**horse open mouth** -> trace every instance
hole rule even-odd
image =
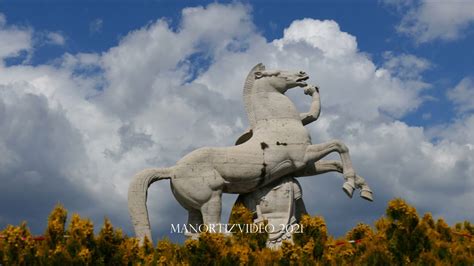
[[[305,86],[308,84],[305,81],[309,79],[309,76],[303,76],[305,77],[298,78],[296,81],[296,83],[300,86]]]

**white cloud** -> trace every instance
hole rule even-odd
[[[93,34],[96,33],[101,33],[103,28],[103,19],[97,18],[90,22],[89,27],[89,32]]]
[[[422,43],[438,39],[449,41],[461,38],[466,29],[474,22],[474,0],[450,1],[424,0],[410,1],[399,1],[387,0],[383,2],[397,6],[400,11],[405,14],[397,28],[399,32],[406,34],[414,38],[417,42]]]
[[[201,53],[206,57],[221,53],[230,47],[235,48],[232,44],[245,42],[245,37],[252,32],[253,26],[250,22],[250,18],[245,6],[237,4],[230,8],[212,3],[207,9],[200,7],[184,9],[182,13],[182,23],[177,32],[172,31],[166,21],[162,20],[138,30],[132,32],[120,41],[120,45],[111,49],[102,57],[102,64],[105,70],[105,74],[110,83],[105,93],[101,99],[109,109],[120,116],[124,117],[133,115],[146,107],[156,94],[174,93],[170,89],[179,87],[187,77],[190,64],[188,59],[192,54]],[[175,78],[170,79],[170,75]]]
[[[1,98],[0,120],[10,132],[11,139],[0,139],[0,169],[9,169],[8,175],[0,173],[2,183],[14,174],[22,174],[32,182],[48,182],[47,172],[37,165],[50,165],[54,181],[75,184],[70,188],[82,191],[84,196],[74,193],[76,205],[72,204],[68,194],[54,194],[55,200],[66,201],[68,207],[99,220],[105,215],[115,219],[114,224],[130,228],[126,206],[126,192],[131,175],[147,166],[170,166],[188,152],[198,147],[231,145],[247,125],[241,97],[243,81],[250,68],[258,62],[263,62],[270,68],[304,70],[310,74],[312,82],[320,85],[323,108],[321,119],[308,127],[315,143],[334,138],[344,139],[351,149],[356,170],[366,177],[376,193],[376,202],[370,205],[358,199],[347,200],[340,189],[342,178],[330,179],[324,177],[303,179],[305,199],[310,211],[325,215],[330,227],[340,233],[360,220],[370,220],[382,214],[387,200],[395,196],[402,196],[425,209],[441,215],[447,213],[454,219],[472,219],[473,208],[463,205],[464,210],[455,211],[462,201],[473,197],[473,183],[468,179],[474,160],[467,144],[472,143],[472,123],[468,120],[445,126],[448,130],[435,132],[443,141],[433,144],[423,128],[411,127],[398,120],[419,105],[421,91],[429,85],[422,81],[421,73],[431,65],[426,60],[409,55],[388,54],[384,66],[376,66],[367,54],[358,51],[356,38],[340,29],[336,22],[307,19],[295,21],[286,29],[281,39],[269,41],[262,37],[251,21],[250,8],[239,4],[224,5],[212,4],[206,7],[184,9],[178,29],[174,30],[162,19],[129,33],[118,45],[101,54],[66,54],[51,65],[30,66],[22,65],[3,67],[0,73]],[[152,186],[150,193],[150,211],[155,234],[168,234],[168,223],[186,220],[185,213],[175,201],[166,181]],[[38,143],[38,151],[48,150],[48,143],[54,152],[38,159],[10,144],[21,140],[27,143]],[[310,99],[299,89],[288,93],[302,111],[308,109]],[[12,101],[12,90],[16,98],[41,102],[33,108],[16,107],[20,100]],[[58,130],[52,139],[35,137],[46,136],[53,128]],[[33,198],[21,203],[27,209],[33,206]],[[28,125],[26,132],[21,131],[22,120]],[[232,200],[230,196],[225,207],[228,213]],[[32,185],[22,189],[32,192],[36,188]],[[449,129],[465,133],[449,134]],[[60,153],[59,159],[50,157]],[[195,62],[205,62],[205,67]],[[20,124],[11,126],[13,120]],[[12,221],[3,216],[2,221]]]
[[[28,220],[30,226],[37,232],[41,232],[46,223],[45,217],[52,207],[60,201],[76,210],[83,209],[85,205],[93,203],[93,196],[84,184],[83,180],[89,177],[90,162],[87,157],[84,148],[83,137],[77,129],[66,117],[61,108],[52,109],[48,105],[48,100],[45,96],[25,93],[32,85],[25,82],[0,85],[0,178],[2,190],[0,204],[3,228],[4,223],[18,223],[24,220]]]
[[[439,127],[433,129],[431,133],[437,136],[439,136],[448,141],[453,142],[461,146],[465,146],[472,151],[472,145],[474,145],[474,115],[470,114],[462,118],[459,118],[450,125],[443,125]]]
[[[46,36],[47,40],[47,44],[48,43],[55,45],[63,46],[65,43],[65,39],[63,35],[61,33],[57,32],[48,32]]]
[[[6,16],[0,13],[0,60],[10,57],[18,56],[22,52],[30,53],[32,48],[32,34],[30,29],[21,27],[11,26],[6,25]]]
[[[212,90],[221,93],[223,97],[235,99],[241,97],[241,80],[255,61],[266,62],[267,66],[294,69],[302,69],[309,73],[315,82],[319,84],[324,98],[326,108],[339,110],[339,115],[349,116],[353,119],[361,119],[367,121],[380,119],[384,112],[396,117],[400,117],[417,106],[420,101],[417,95],[419,91],[427,86],[418,79],[414,80],[403,80],[391,74],[388,68],[377,68],[367,55],[358,52],[354,37],[340,30],[335,22],[305,19],[300,21],[296,21],[286,30],[283,38],[269,43],[257,36],[252,36],[252,45],[243,53],[237,53],[231,52],[221,55],[222,60],[215,60],[207,72],[198,78],[197,82],[205,84]],[[315,37],[324,34],[320,41]],[[229,76],[225,73],[235,73]],[[224,89],[222,84],[226,84]]]
[[[383,56],[385,60],[384,67],[389,70],[392,74],[400,77],[405,79],[420,80],[422,79],[422,73],[431,67],[431,64],[428,60],[414,56],[415,55],[407,54],[395,55],[390,52],[385,52]]]
[[[456,104],[456,109],[461,112],[465,112],[474,111],[474,81],[472,78],[466,77],[459,82],[453,89],[449,90],[447,94],[448,98]]]
[[[339,25],[335,21],[329,20],[322,21],[310,19],[304,19],[302,20],[294,21],[288,28],[284,30],[284,34],[283,38],[274,42],[278,47],[283,48],[283,46],[295,43],[303,42],[308,44],[324,53],[325,56],[330,57],[340,57],[346,55],[354,55],[357,51],[357,47],[356,38],[344,32],[340,31]]]

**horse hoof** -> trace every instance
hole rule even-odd
[[[343,190],[349,198],[352,198],[353,194],[355,188],[353,184],[350,184],[352,183],[348,181],[344,183],[342,187]]]
[[[367,200],[372,202],[373,200],[373,195],[372,191],[368,190],[361,190],[360,195],[363,199]]]

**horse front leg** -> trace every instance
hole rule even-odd
[[[346,194],[350,197],[352,197],[354,189],[356,188],[355,180],[356,176],[352,166],[352,163],[349,154],[349,150],[347,146],[342,142],[338,140],[333,140],[323,143],[311,145],[308,146],[304,157],[304,163],[307,165],[313,164],[334,151],[339,153],[342,165],[342,171],[345,181],[343,185],[343,189]]]
[[[322,160],[315,163],[309,163],[304,169],[300,171],[295,173],[295,177],[313,176],[329,172],[336,172],[343,173],[343,167],[341,162],[333,160]],[[364,199],[371,201],[373,201],[372,191],[362,176],[356,175],[355,180],[355,187],[361,190],[359,195]]]

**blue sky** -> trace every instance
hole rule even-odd
[[[422,212],[429,211],[450,221],[473,220],[474,178],[474,2],[470,0],[442,2],[423,0],[347,1],[256,1],[252,2],[170,1],[0,1],[0,169],[1,188],[10,190],[0,195],[0,227],[27,219],[33,232],[40,233],[45,224],[47,214],[57,201],[98,223],[106,216],[130,233],[130,225],[126,208],[126,189],[132,174],[146,167],[171,165],[188,152],[198,147],[231,145],[247,126],[241,100],[241,87],[247,71],[256,63],[263,62],[270,68],[301,68],[310,74],[312,82],[321,86],[323,112],[320,119],[308,127],[315,143],[335,138],[342,139],[350,147],[356,170],[365,177],[376,193],[376,202],[367,203],[358,198],[348,200],[340,190],[341,178],[332,174],[302,179],[306,203],[310,213],[324,215],[333,234],[340,235],[360,221],[370,223],[382,214],[388,200],[394,197],[403,197]],[[163,182],[151,188],[150,205],[155,235],[165,236],[169,222],[185,222],[185,213],[173,199],[167,183]],[[290,95],[299,109],[304,110],[310,105],[307,99],[295,92]],[[229,209],[235,197],[226,196],[224,207]]]

